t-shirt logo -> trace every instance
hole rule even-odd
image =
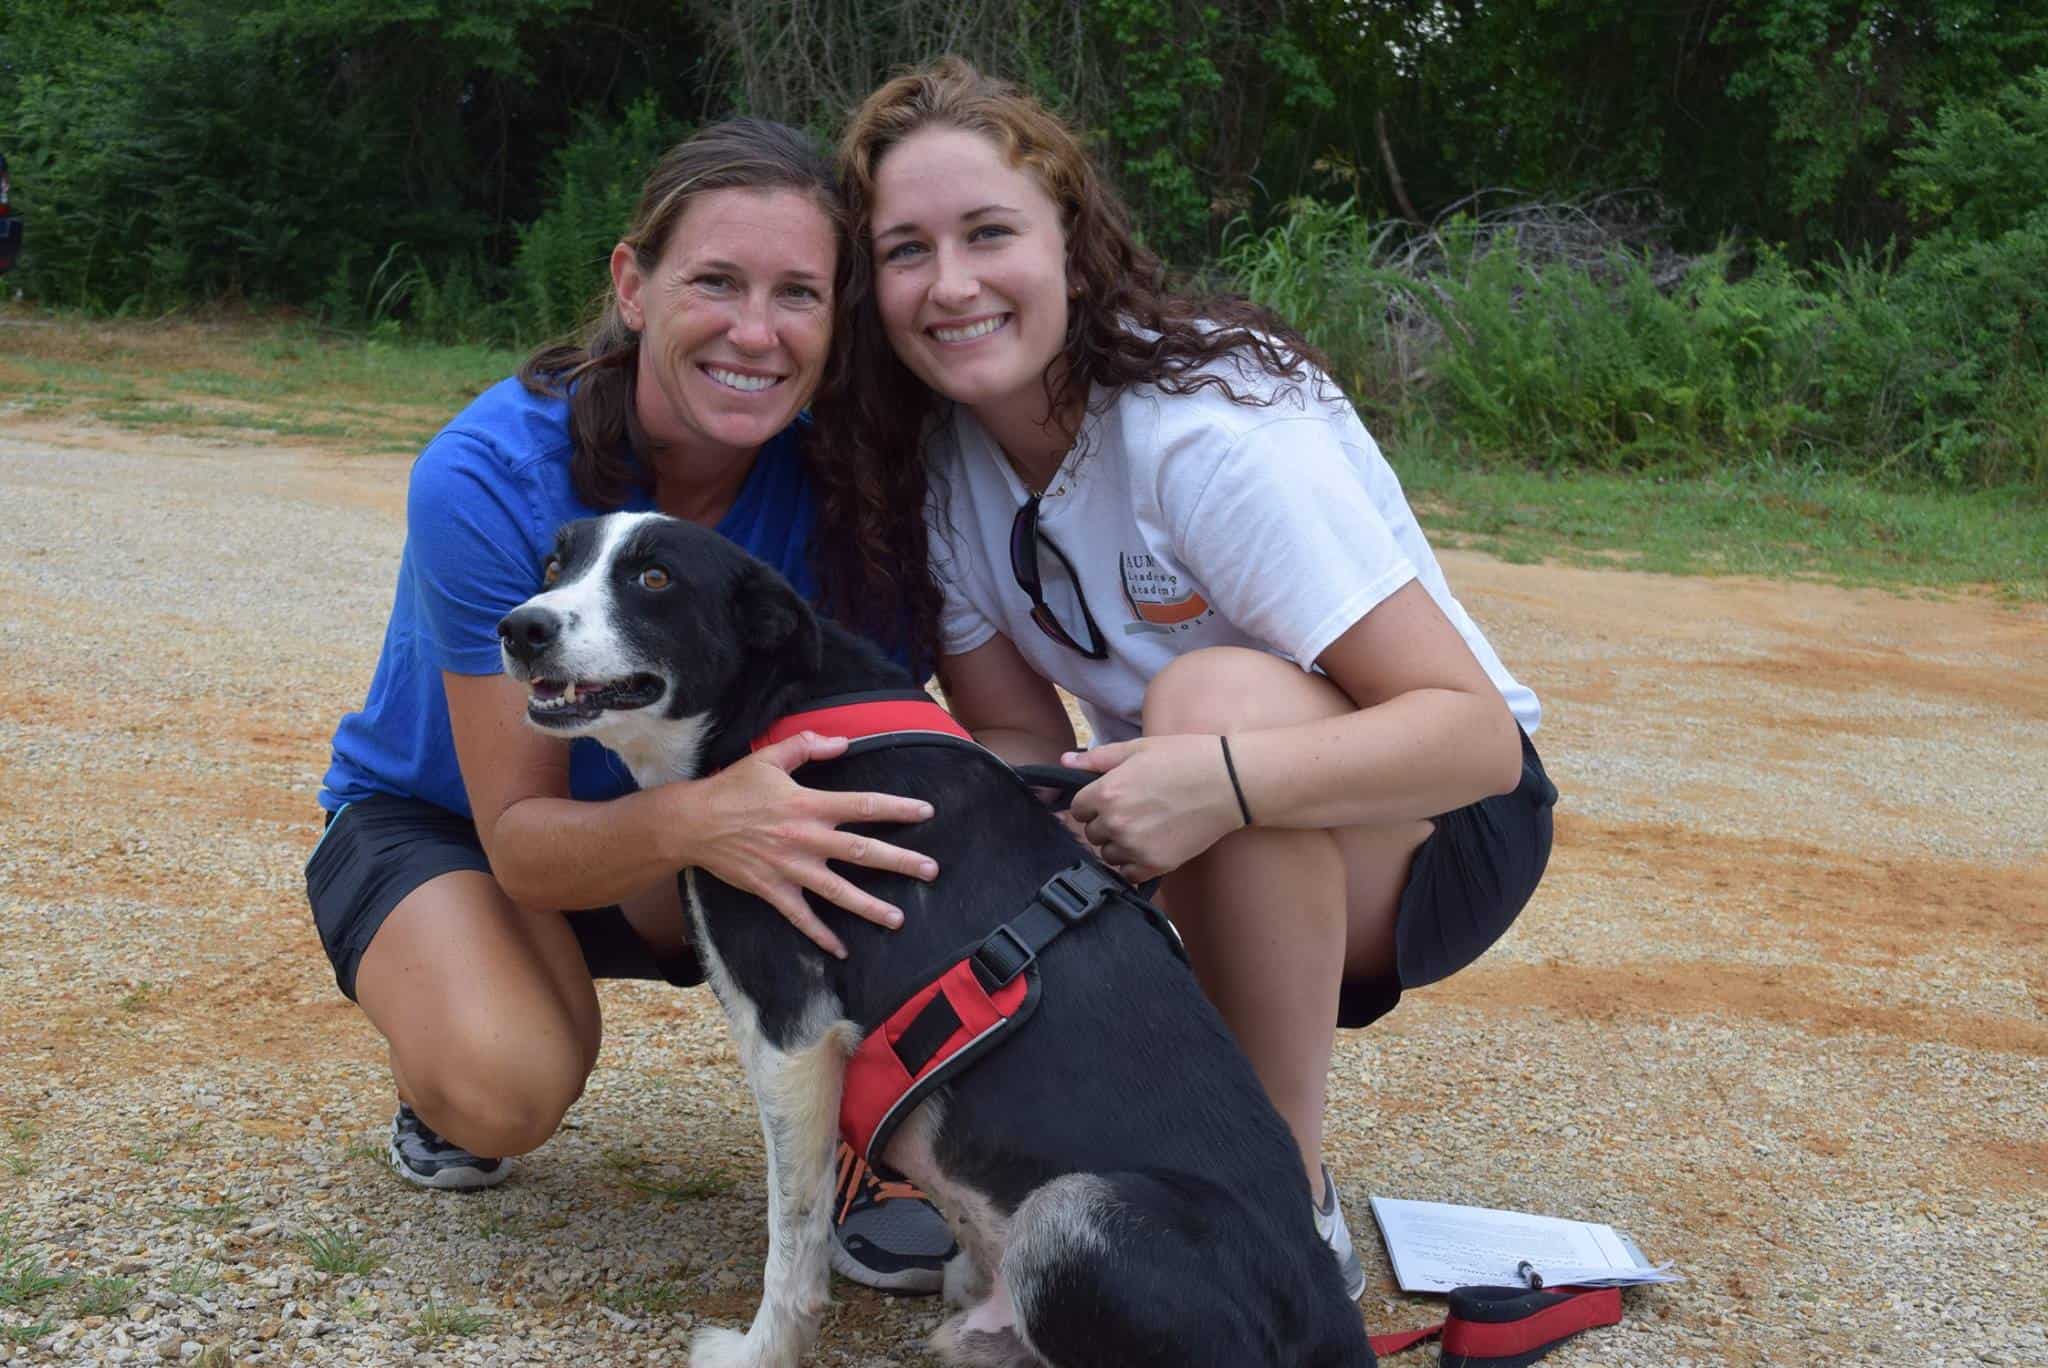
[[[1213,612],[1204,598],[1183,580],[1182,576],[1149,553],[1120,553],[1119,566],[1122,588],[1135,620],[1124,625],[1125,634],[1150,633],[1165,634],[1188,630]]]

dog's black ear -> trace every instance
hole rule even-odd
[[[822,663],[822,635],[813,609],[780,574],[761,562],[750,560],[743,568],[733,598],[739,638],[750,653],[770,655],[794,674],[815,675]]]

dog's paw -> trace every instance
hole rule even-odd
[[[782,1368],[781,1364],[769,1364],[756,1355],[745,1333],[724,1328],[708,1327],[699,1331],[692,1337],[688,1368]]]
[[[1043,1368],[1043,1362],[1026,1347],[1012,1325],[991,1331],[969,1328],[970,1314],[952,1317],[935,1331],[928,1342],[934,1354],[949,1368]]]
[[[943,1303],[956,1309],[964,1310],[976,1304],[988,1295],[990,1282],[966,1248],[962,1246],[956,1254],[944,1264],[941,1294]]]

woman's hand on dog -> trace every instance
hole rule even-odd
[[[1167,735],[1109,744],[1061,756],[1061,764],[1104,775],[1075,793],[1069,813],[1102,860],[1134,885],[1167,874],[1244,825],[1214,735]]]
[[[795,927],[827,953],[844,959],[846,947],[812,910],[803,895],[807,890],[874,924],[892,929],[902,924],[902,911],[860,889],[828,865],[839,861],[928,881],[937,876],[937,863],[924,854],[837,829],[845,823],[922,822],[934,814],[924,801],[880,793],[813,790],[794,782],[790,772],[809,761],[831,759],[846,749],[847,739],[805,732],[769,746],[690,787],[699,807],[691,830],[689,863],[771,904]]]

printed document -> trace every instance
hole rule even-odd
[[[1652,1266],[1628,1237],[1605,1224],[1476,1207],[1374,1196],[1370,1199],[1400,1288],[1410,1292],[1446,1292],[1462,1286],[1615,1286],[1681,1281],[1668,1262]]]

